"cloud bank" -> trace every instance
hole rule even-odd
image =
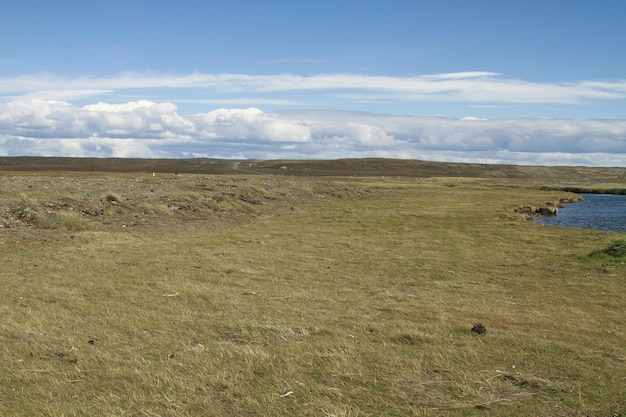
[[[349,157],[381,157],[421,159],[443,161],[555,165],[626,166],[626,120],[516,119],[492,119],[403,116],[352,112],[322,111],[296,111],[268,113],[255,108],[235,109],[219,109],[205,113],[181,115],[175,104],[168,102],[137,101],[118,104],[96,103],[80,107],[67,102],[36,99],[22,99],[0,104],[0,155],[9,156],[23,155],[93,157],[191,158],[199,157],[243,159],[331,159]],[[467,75],[448,75],[445,79],[466,79]]]
[[[126,72],[111,76],[95,76],[63,77],[52,74],[42,74],[0,77],[0,97],[10,100],[35,98],[55,100],[72,100],[114,95],[131,91],[164,89],[180,91],[200,90],[213,94],[228,94],[232,98],[238,94],[265,94],[265,99],[280,100],[271,94],[292,94],[300,92],[316,92],[333,95],[334,99],[347,101],[360,100],[429,101],[458,102],[543,103],[578,104],[590,100],[610,100],[626,98],[626,80],[611,82],[585,81],[569,82],[534,82],[504,77],[497,72],[474,71],[402,77],[362,75],[356,74],[323,74],[307,76],[289,74],[265,75],[192,73],[188,74],[167,74]]]

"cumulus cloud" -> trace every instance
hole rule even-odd
[[[100,102],[79,107],[63,101],[48,101],[31,99],[0,104],[0,155],[86,156],[109,157],[212,157],[244,159],[303,158],[382,157],[478,162],[553,165],[626,166],[626,120],[518,119],[495,119],[400,116],[353,112],[325,111],[297,111],[268,113],[256,108],[234,109],[219,109],[205,113],[181,115],[174,103],[139,101],[116,104]]]
[[[293,122],[289,123],[282,121],[275,115],[265,113],[255,108],[247,109],[219,109],[208,113],[189,116],[189,120],[194,123],[200,136],[212,139],[223,138],[232,138],[238,140],[257,140],[275,142],[307,142],[311,139],[309,130]]]

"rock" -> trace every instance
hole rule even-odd
[[[486,327],[481,323],[477,323],[472,326],[471,331],[480,335],[486,335],[487,331]]]
[[[537,209],[536,209],[535,213],[543,217],[544,216],[555,216],[558,212],[558,208],[552,207],[542,207]]]
[[[558,207],[543,207],[523,206],[519,206],[514,209],[514,211],[520,214],[527,220],[535,220],[539,218],[549,216],[553,216],[557,215],[558,211]]]

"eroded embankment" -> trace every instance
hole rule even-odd
[[[513,210],[523,216],[525,220],[532,221],[536,220],[542,217],[553,216],[557,215],[559,208],[563,208],[563,204],[570,203],[580,202],[584,200],[583,196],[576,195],[574,196],[564,196],[560,197],[556,200],[546,202],[544,206],[536,206],[526,205],[515,207]]]

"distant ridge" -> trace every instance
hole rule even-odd
[[[568,166],[537,166],[440,162],[416,160],[373,158],[326,160],[235,160],[209,159],[152,159],[130,158],[85,158],[63,157],[0,157],[0,171],[9,172],[101,172],[132,173],[137,172],[215,174],[319,176],[352,176],[365,177],[378,176],[425,177],[458,177],[567,180],[619,183],[626,183],[626,168],[619,168]]]

